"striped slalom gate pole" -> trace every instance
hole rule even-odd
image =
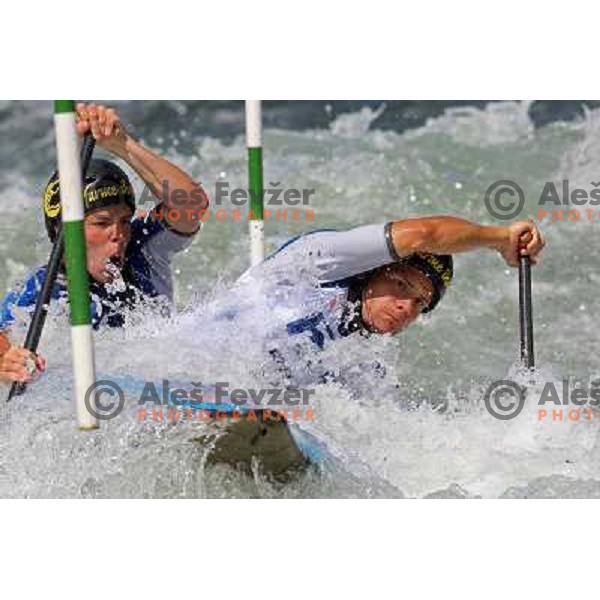
[[[56,100],[54,104],[54,117],[56,137],[59,175],[67,277],[71,319],[71,332],[74,376],[74,389],[77,419],[79,428],[85,430],[98,428],[97,418],[92,415],[86,406],[86,393],[91,390],[95,380],[94,352],[91,321],[89,285],[86,260],[86,248],[84,230],[84,213],[82,193],[82,174],[75,120],[75,105],[73,101]],[[95,411],[95,394],[90,394],[90,408]]]
[[[261,100],[247,100],[245,104],[246,116],[246,134],[248,153],[249,188],[251,200],[250,207],[251,212],[250,229],[251,259],[251,266],[255,266],[264,260],[265,251],[264,246],[263,196],[262,142]]]

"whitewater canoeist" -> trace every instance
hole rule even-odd
[[[85,230],[88,272],[90,276],[92,320],[95,328],[102,326],[117,327],[123,325],[125,312],[148,298],[167,310],[172,301],[173,291],[170,263],[173,256],[188,247],[199,229],[198,212],[208,207],[208,199],[200,184],[185,172],[136,141],[124,128],[116,110],[102,106],[78,104],[77,109],[77,129],[81,136],[91,131],[98,145],[124,161],[137,173],[160,203],[146,219],[133,218],[136,208],[133,188],[126,173],[112,161],[96,159],[91,161],[84,183]],[[25,349],[11,344],[8,334],[18,323],[20,316],[34,309],[45,275],[45,267],[41,267],[27,280],[20,290],[8,292],[0,307],[0,382],[28,381],[46,366],[42,356],[33,356]],[[43,192],[43,207],[47,231],[51,242],[55,241],[61,216],[60,194],[58,177],[53,176]],[[52,292],[53,301],[68,297],[64,270],[59,276]]]
[[[530,221],[519,221],[506,226],[484,226],[448,215],[395,221],[385,224],[363,226],[347,231],[316,231],[292,239],[259,265],[248,270],[237,282],[238,297],[257,297],[246,288],[259,289],[267,317],[239,315],[243,323],[259,322],[266,332],[266,349],[292,381],[312,380],[307,364],[315,365],[310,349],[323,349],[332,341],[354,334],[395,334],[407,328],[422,314],[432,311],[443,297],[453,278],[452,254],[485,248],[498,251],[509,266],[518,267],[519,255],[528,255],[534,265],[545,243],[536,225]],[[224,319],[232,319],[231,309],[222,312]]]

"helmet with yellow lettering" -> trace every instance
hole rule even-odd
[[[400,264],[415,268],[421,272],[432,282],[433,292],[432,298],[429,304],[422,312],[427,313],[434,309],[443,296],[446,290],[451,284],[453,277],[453,260],[451,255],[441,255],[422,253],[416,253],[400,260]]]
[[[98,208],[103,208],[114,205],[125,204],[135,213],[135,197],[133,188],[126,173],[114,163],[101,159],[94,159],[90,162],[83,186],[84,213],[86,214]],[[58,173],[55,173],[46,186],[43,193],[43,208],[46,227],[51,242],[55,241],[61,216],[61,204]]]

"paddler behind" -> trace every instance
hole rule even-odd
[[[87,269],[90,276],[92,321],[95,329],[102,326],[119,327],[124,324],[126,311],[149,299],[167,310],[173,299],[171,261],[174,255],[189,247],[199,228],[198,212],[208,207],[208,199],[200,184],[179,168],[142,145],[126,131],[116,110],[102,106],[78,104],[77,109],[77,131],[82,136],[90,131],[100,147],[126,162],[142,179],[159,204],[145,219],[134,217],[136,210],[134,190],[127,175],[115,162],[92,158],[84,183],[84,198]],[[0,382],[28,382],[46,367],[42,355],[33,355],[16,341],[23,314],[30,313],[35,306],[45,275],[45,267],[41,267],[32,274],[18,291],[10,291],[0,305]],[[47,231],[51,242],[55,241],[61,216],[59,179],[54,175],[45,187],[43,194],[43,208]],[[52,291],[52,301],[67,299],[67,284],[63,266]]]

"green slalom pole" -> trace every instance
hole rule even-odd
[[[263,195],[262,143],[261,101],[249,100],[245,102],[246,114],[246,132],[248,155],[249,186],[251,201],[250,226],[251,266],[255,266],[264,260],[265,251],[264,246]]]
[[[82,187],[82,176],[75,117],[75,105],[73,101],[57,100],[54,104],[54,117],[56,137],[64,238],[69,300],[71,316],[71,332],[74,376],[74,390],[78,425],[81,430],[94,429],[98,427],[97,419],[89,410],[96,411],[95,394],[90,394],[90,410],[86,405],[86,393],[91,390],[95,380],[94,352],[90,308],[89,283],[86,260],[86,247],[84,231],[84,213]]]

